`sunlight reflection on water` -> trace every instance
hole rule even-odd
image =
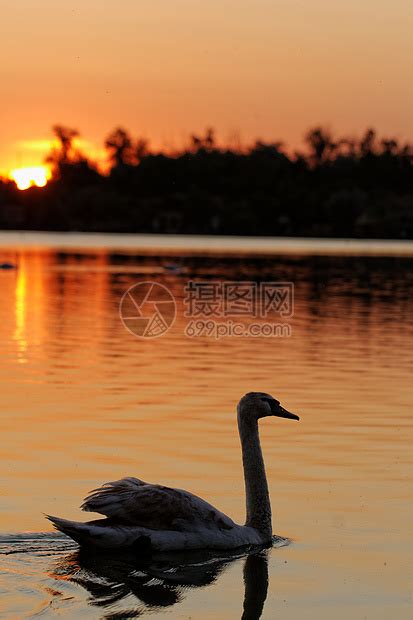
[[[0,532],[41,531],[47,528],[41,512],[84,519],[77,507],[90,488],[128,474],[193,490],[241,522],[244,514],[243,483],[234,409],[238,398],[249,389],[271,392],[302,417],[299,425],[264,419],[261,432],[272,498],[274,531],[293,538],[293,544],[268,553],[269,589],[262,617],[305,618],[408,618],[412,599],[409,575],[413,513],[410,490],[413,467],[411,448],[413,438],[411,374],[413,363],[413,322],[410,303],[413,278],[413,258],[404,257],[281,255],[256,257],[135,254],[122,252],[11,248],[1,251],[1,259],[15,261],[19,269],[1,273],[0,310],[2,413]],[[107,598],[103,581],[82,583],[66,578],[55,566],[71,561],[76,570],[75,545],[54,535],[38,540],[36,549],[15,536],[2,541],[0,584],[4,618],[63,615],[67,617],[108,618],[123,609],[145,612],[133,593],[135,587],[142,593],[142,581],[130,584],[122,603],[96,604],[96,597]],[[291,338],[227,339],[183,337],[183,288],[188,279],[294,281],[295,303]],[[122,327],[118,314],[119,299],[129,286],[149,277],[172,290],[178,302],[178,320],[167,334],[150,342],[136,339]],[[159,605],[150,613],[175,617],[220,618],[241,617],[245,591],[243,581],[244,560],[230,562],[205,589],[186,587],[172,607]],[[168,272],[163,265],[179,259],[180,273]],[[263,563],[258,560],[253,569],[262,575]],[[126,593],[124,581],[114,587]]]

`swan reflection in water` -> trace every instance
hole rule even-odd
[[[206,587],[215,583],[230,564],[244,559],[243,575],[245,588],[243,605],[242,620],[257,620],[261,617],[268,591],[268,556],[269,550],[268,546],[251,548],[237,553],[217,553],[205,551],[157,555],[139,561],[131,553],[113,554],[93,553],[89,550],[82,549],[60,561],[53,571],[53,578],[68,580],[82,586],[89,593],[89,604],[104,609],[105,619],[133,618],[180,603],[189,589]],[[283,546],[290,541],[282,539],[277,539],[274,546]]]

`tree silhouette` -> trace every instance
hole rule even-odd
[[[328,130],[321,127],[317,127],[307,132],[305,139],[310,148],[310,156],[314,164],[317,165],[329,159],[337,149],[337,144],[333,141],[330,133]]]
[[[140,163],[149,153],[148,141],[144,139],[141,138],[136,141],[134,148],[134,158],[136,162],[136,163]]]
[[[368,155],[372,155],[375,151],[375,146],[376,134],[375,129],[369,128],[364,135],[360,142],[360,152],[363,157]]]
[[[218,148],[213,128],[200,135],[193,135],[186,149],[173,153],[151,153],[146,140],[133,138],[125,128],[118,127],[109,134],[105,142],[111,165],[110,174],[100,174],[95,166],[77,149],[78,130],[64,125],[56,125],[52,128],[58,142],[47,160],[54,165],[53,181],[44,188],[32,188],[20,193],[13,182],[0,180],[0,225],[5,228],[163,233],[374,237],[413,238],[413,149],[409,143],[400,143],[394,138],[380,137],[371,127],[360,137],[334,136],[321,126],[310,129],[305,136],[307,150],[291,155],[282,142],[258,140],[248,148]]]
[[[74,140],[80,136],[78,130],[61,125],[54,125],[52,129],[58,142],[57,148],[53,148],[51,153],[46,159],[47,162],[58,168],[63,165],[72,163],[81,159],[80,153],[74,146]]]
[[[109,157],[113,167],[120,167],[126,165],[131,165],[136,162],[135,154],[132,145],[132,139],[129,133],[123,127],[118,127],[108,135],[105,141],[105,146],[109,153]]]
[[[381,144],[383,151],[383,153],[387,155],[394,155],[397,153],[398,149],[398,141],[394,139],[383,139],[381,140]]]
[[[202,151],[209,152],[213,151],[216,147],[215,132],[213,128],[207,128],[204,136],[200,136],[194,135],[191,136],[191,150],[196,153]]]

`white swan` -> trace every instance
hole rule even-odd
[[[108,518],[85,523],[66,520],[57,517],[47,516],[57,529],[65,533],[80,544],[109,549],[132,547],[142,551],[169,551],[199,549],[231,549],[246,545],[263,544],[270,542],[272,538],[271,511],[269,494],[258,431],[258,420],[263,417],[274,416],[298,420],[298,416],[285,410],[276,399],[265,393],[253,392],[245,395],[240,401],[237,408],[239,433],[241,442],[246,495],[246,522],[243,526],[235,524],[233,520],[202,499],[186,491],[143,482],[136,478],[127,478],[106,484],[90,493],[82,505],[83,510],[102,514]]]

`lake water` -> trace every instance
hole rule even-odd
[[[0,618],[52,618],[121,619],[147,615],[180,619],[282,618],[286,620],[411,619],[413,599],[412,405],[413,317],[411,302],[413,282],[413,244],[286,241],[240,244],[205,240],[172,240],[84,236],[0,234],[0,263],[10,262],[17,269],[0,269],[0,376],[2,400],[0,418]],[[247,391],[268,391],[301,417],[300,423],[271,418],[260,421],[261,437],[271,492],[274,532],[283,537],[272,549],[251,553],[166,557],[142,564],[131,557],[99,558],[79,553],[76,544],[54,532],[42,513],[87,520],[77,506],[90,489],[127,475],[188,489],[200,495],[240,522],[244,519],[244,490],[235,410],[238,399]],[[210,285],[215,282],[292,282],[294,286],[294,316],[268,316],[265,321],[289,324],[290,336],[244,337],[186,336],[188,305],[184,288],[189,280]],[[176,322],[159,338],[137,338],[121,324],[119,303],[129,286],[149,280],[166,286],[176,300]],[[261,320],[243,315],[239,320],[244,327]]]

